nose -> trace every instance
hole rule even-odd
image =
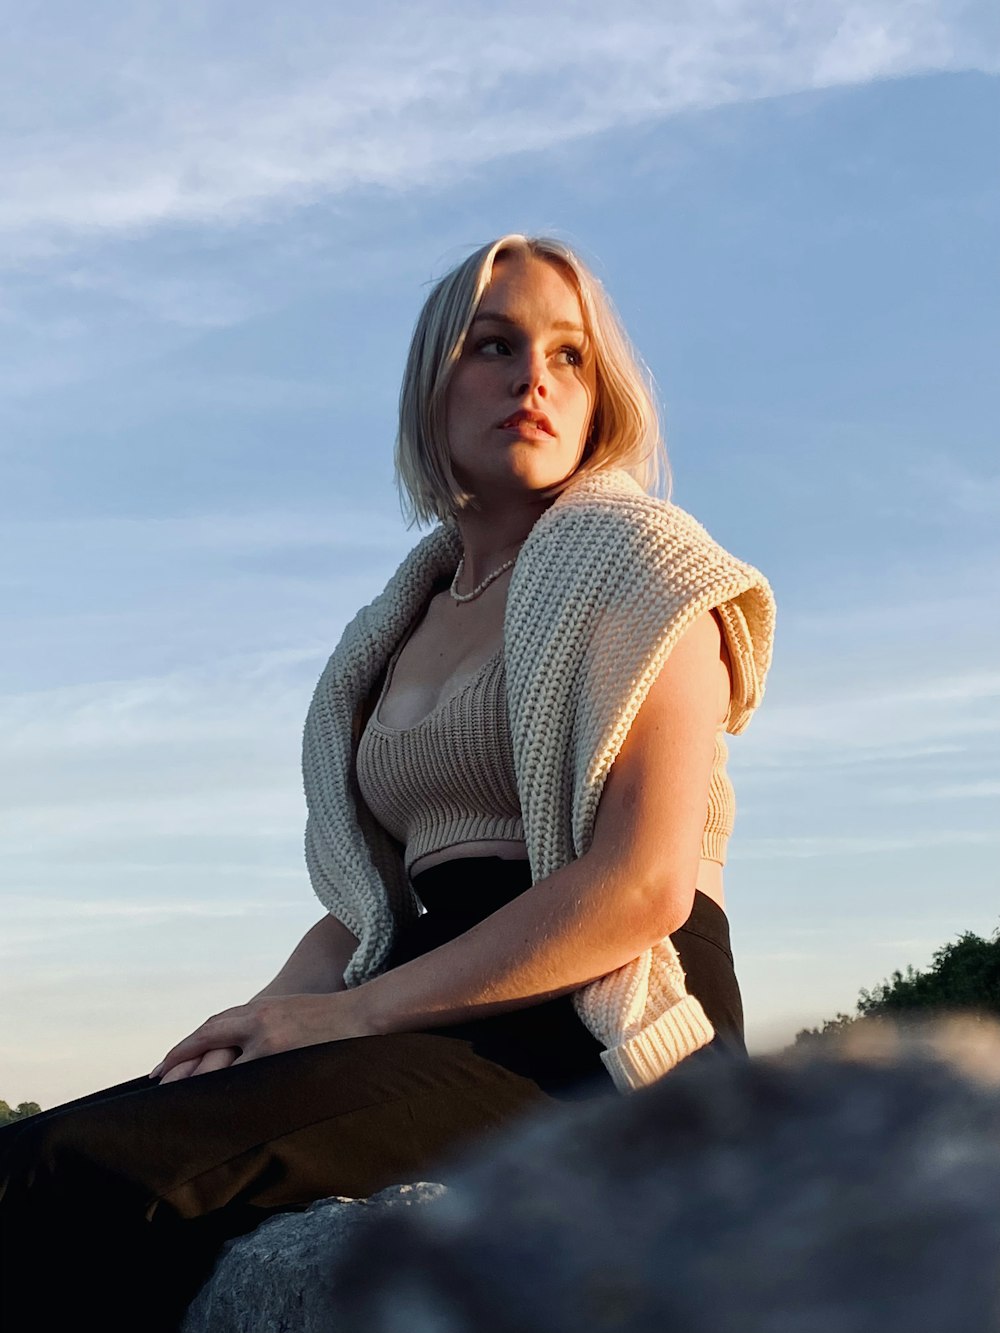
[[[512,383],[512,392],[514,397],[521,398],[529,395],[536,395],[543,398],[548,394],[548,367],[544,351],[539,348],[528,348],[518,361]]]

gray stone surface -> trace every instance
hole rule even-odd
[[[437,1200],[445,1191],[442,1185],[422,1182],[387,1188],[368,1200],[337,1198],[320,1201],[305,1211],[271,1218],[249,1235],[227,1245],[213,1275],[189,1309],[181,1333],[329,1333],[335,1259],[361,1226],[384,1214]]]
[[[845,1050],[740,1065],[691,1060],[653,1088],[615,1103],[569,1112],[523,1129],[464,1173],[433,1207],[379,1222],[345,1257],[336,1276],[328,1329],[343,1333],[851,1333],[982,1333],[1000,1327],[1000,1037],[992,1026],[959,1026],[921,1037],[876,1030],[855,1033]]]

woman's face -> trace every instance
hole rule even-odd
[[[558,267],[532,256],[514,253],[496,262],[491,280],[473,320],[447,390],[446,417],[451,462],[459,484],[485,504],[543,490],[571,476],[580,463],[594,407],[597,386],[594,359],[576,290]]]

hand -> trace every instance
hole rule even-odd
[[[170,1050],[150,1076],[168,1082],[300,1047],[375,1033],[360,1001],[362,988],[337,993],[262,996],[212,1017]]]

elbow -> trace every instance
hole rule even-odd
[[[635,917],[647,942],[643,948],[651,947],[683,926],[690,916],[694,902],[694,877],[658,867],[646,874],[633,880]]]
[[[664,863],[660,858],[622,858],[620,854],[605,856],[592,850],[585,859],[595,894],[596,915],[615,936],[630,958],[638,956],[683,926],[690,916],[694,902],[697,864],[691,868]]]

